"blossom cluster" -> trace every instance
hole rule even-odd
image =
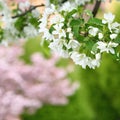
[[[40,14],[38,10],[37,9],[31,10],[33,11],[28,13],[28,14],[19,17],[15,16],[18,15],[18,16],[24,13],[32,7],[29,1],[30,0],[14,0],[12,4],[12,1],[10,0],[0,0],[0,40],[2,44],[6,45],[11,42],[19,39],[33,37],[38,35],[38,30],[37,26],[39,23],[38,19],[39,19]],[[15,9],[12,9],[13,8]]]
[[[86,5],[92,3],[93,3],[97,0],[71,0],[67,1],[61,0],[45,0],[45,9],[42,15],[39,13],[41,12],[36,9],[32,9],[36,6],[31,5],[29,1],[30,0],[13,0],[15,1],[17,5],[11,7],[6,3],[11,1],[9,0],[0,0],[0,38],[1,44],[7,45],[8,42],[14,41],[22,38],[26,38],[33,37],[41,35],[43,39],[48,41],[49,43],[49,48],[53,51],[57,52],[60,56],[67,58],[71,58],[74,62],[75,64],[80,65],[84,68],[88,67],[94,69],[100,66],[101,58],[101,57],[104,52],[112,54],[117,60],[120,60],[119,50],[120,36],[120,23],[116,22],[114,22],[115,17],[116,16],[111,13],[105,13],[103,19],[95,18],[90,10],[86,10]],[[101,2],[105,2],[105,0],[100,0]],[[14,8],[16,9],[11,9]]]
[[[40,20],[39,31],[44,39],[46,39],[49,43],[49,47],[52,51],[57,52],[60,56],[68,58],[70,58],[76,63],[74,64],[81,65],[83,69],[84,68],[88,67],[94,69],[100,66],[101,57],[103,52],[109,53],[117,57],[115,58],[119,60],[119,52],[117,49],[119,45],[120,41],[119,36],[120,38],[120,23],[116,22],[114,22],[115,17],[116,16],[111,13],[105,13],[103,19],[94,18],[92,14],[89,10],[84,10],[81,2],[79,6],[74,7],[74,3],[70,2],[66,2],[62,4],[62,6],[57,7],[52,4],[52,5],[47,7],[44,12],[42,17]],[[87,16],[90,18],[86,20],[87,19],[83,16]]]
[[[63,105],[68,103],[68,101],[67,97],[73,94],[78,87],[80,85],[76,82],[70,82],[70,80],[66,78],[67,73],[64,69],[56,67],[55,65],[58,59],[59,58],[55,55],[49,59],[45,59],[43,56],[38,53],[34,53],[31,58],[32,64],[24,64],[26,63],[19,58],[19,57],[23,52],[22,48],[18,46],[14,45],[15,46],[8,47],[0,46],[0,120],[20,120],[20,114],[21,114],[26,110],[31,113],[35,112],[35,110],[41,107],[46,103],[49,104],[56,105],[58,104]]]

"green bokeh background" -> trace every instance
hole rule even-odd
[[[75,66],[74,69],[73,73],[69,75],[70,78],[74,80],[78,80],[80,83],[80,87],[74,95],[69,98],[69,104],[65,105],[66,106],[61,106],[45,105],[36,112],[35,114],[31,115],[25,113],[21,116],[22,120],[120,120],[120,63],[113,59],[111,55],[105,54],[104,54],[101,62],[101,66],[95,70],[88,69],[88,68],[84,70],[79,66]],[[38,38],[34,39],[32,39],[28,41],[24,47],[25,49],[25,53],[22,57],[28,64],[30,61],[30,55],[35,52],[38,51],[45,55],[48,59],[49,55],[48,48],[46,47],[42,47],[40,46]],[[117,14],[117,21],[120,21],[120,5],[117,4],[112,6],[116,9],[112,12]],[[69,62],[69,60],[62,60],[64,61],[60,62],[62,66],[63,66]]]

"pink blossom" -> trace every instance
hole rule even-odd
[[[17,3],[23,2],[23,3],[29,0],[16,0]]]
[[[41,107],[45,104],[50,104],[54,105],[59,104],[67,104],[68,102],[67,96],[69,96],[73,94],[78,87],[78,83],[75,82],[71,83],[66,77],[67,73],[66,73],[65,69],[59,68],[55,66],[56,63],[58,59],[58,57],[54,56],[49,59],[45,59],[41,54],[37,53],[33,54],[31,58],[32,64],[27,64],[18,57],[22,54],[23,54],[23,50],[21,47],[13,45],[15,46],[7,47],[0,46],[0,99],[0,120],[20,120],[19,115],[23,113],[26,108],[28,110],[27,111],[31,113],[35,112],[35,110]]]

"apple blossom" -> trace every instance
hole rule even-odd
[[[120,43],[120,23],[114,21],[115,19],[115,15],[114,15],[110,12],[104,14],[103,19],[94,17],[95,15],[94,10],[93,8],[93,12],[89,10],[86,10],[86,5],[90,4],[95,1],[93,0],[71,0],[67,1],[57,0],[51,0],[53,1],[47,0],[45,1],[45,5],[36,5],[37,6],[31,5],[31,3],[27,0],[16,0],[18,5],[12,8],[11,10],[10,8],[6,1],[2,0],[0,0],[0,13],[1,17],[0,22],[0,40],[2,45],[6,45],[10,43],[14,40],[15,41],[19,39],[24,38],[29,39],[27,38],[38,36],[40,35],[43,40],[47,40],[47,41],[49,45],[48,46],[52,51],[56,52],[61,56],[67,58],[71,58],[75,63],[76,64],[80,65],[84,68],[89,67],[95,69],[95,67],[99,67],[101,58],[97,59],[97,55],[103,56],[102,55],[102,53],[106,52],[107,53],[111,53],[115,55],[117,60],[120,60],[120,56],[116,55],[119,54],[118,47]],[[41,13],[35,8],[39,7],[42,7],[46,8]],[[100,3],[104,1],[103,0],[99,1],[95,2],[100,5]]]

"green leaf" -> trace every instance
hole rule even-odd
[[[4,32],[2,28],[0,26],[0,41],[2,41]]]
[[[88,10],[83,11],[89,16],[93,18],[93,16],[92,11]]]
[[[56,5],[60,2],[57,0],[50,0],[50,4],[51,3],[55,5]]]
[[[95,18],[91,18],[88,20],[88,24],[92,25],[96,25],[103,26],[102,21],[101,19]]]
[[[39,22],[37,18],[31,17],[29,21],[34,27],[38,28]]]
[[[83,19],[74,19],[70,22],[70,26],[75,26],[76,25],[81,26],[79,25],[83,24]]]
[[[84,37],[81,35],[80,34],[80,28],[84,22],[83,23],[83,19],[72,19],[70,23],[70,25],[72,29],[73,33],[75,37],[75,39],[79,40],[79,42],[83,42]]]
[[[98,49],[97,46],[98,48],[98,44],[96,42],[92,47],[92,52],[96,53]]]
[[[71,16],[77,12],[77,11],[78,10],[74,9],[68,13],[65,18],[66,20],[66,21],[71,17],[73,17]]]
[[[78,25],[74,25],[73,28],[73,32],[76,39],[80,41],[78,42],[83,42],[84,38],[84,37],[80,35],[80,27]]]
[[[86,46],[86,49],[89,51],[91,51],[93,48],[95,44],[96,43],[88,38],[88,41],[85,42]]]
[[[27,21],[25,17],[20,17],[16,20],[15,25],[15,26],[18,31],[22,31],[25,25],[26,26],[27,25]]]
[[[54,25],[51,25],[50,29],[49,30],[50,33],[53,34],[51,33],[55,30]]]
[[[118,35],[116,39],[113,41],[120,44],[120,35]]]

